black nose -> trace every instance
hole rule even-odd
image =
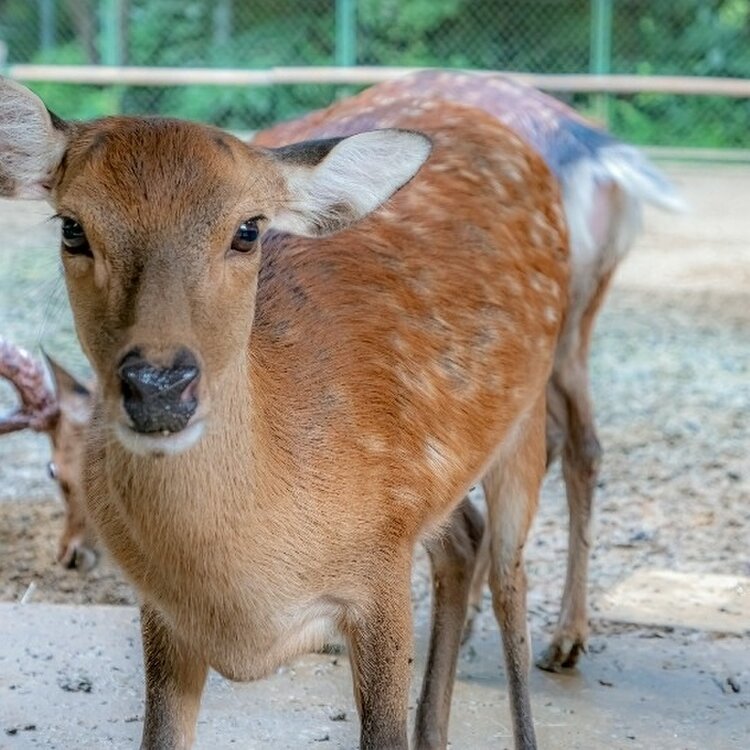
[[[135,430],[142,433],[169,432],[178,432],[186,427],[198,404],[195,385],[200,371],[195,355],[185,349],[181,349],[170,368],[157,367],[143,358],[137,349],[126,354],[120,364],[119,373],[124,407],[131,420]]]

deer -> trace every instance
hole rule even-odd
[[[27,429],[48,435],[53,458],[46,464],[49,477],[57,482],[65,505],[64,527],[59,541],[56,559],[63,567],[87,572],[97,564],[98,556],[90,525],[86,521],[83,498],[82,474],[83,438],[89,418],[92,398],[89,388],[45,352],[46,367],[51,374],[54,390],[48,386],[43,365],[32,357],[29,352],[0,337],[0,375],[14,387],[20,402],[16,410],[0,418],[0,436]]]
[[[547,469],[561,457],[570,520],[566,578],[558,622],[551,641],[535,663],[544,670],[558,672],[575,666],[586,647],[589,631],[587,596],[588,567],[592,536],[593,501],[602,459],[602,450],[596,429],[590,385],[589,356],[594,325],[616,269],[634,243],[641,227],[643,205],[648,203],[669,212],[682,212],[686,207],[670,182],[635,148],[619,141],[553,97],[500,74],[437,70],[423,70],[389,80],[325,108],[257,133],[254,144],[274,147],[315,134],[331,137],[348,135],[364,127],[377,129],[382,105],[421,106],[420,102],[452,102],[476,107],[501,121],[539,153],[559,182],[570,236],[571,272],[566,315],[556,349],[552,373],[547,388]],[[488,533],[483,539],[474,576],[464,642],[470,637],[474,617],[480,610],[490,562]],[[491,476],[482,482],[484,493],[493,493]]]
[[[47,200],[60,218],[62,266],[77,335],[98,379],[85,439],[82,473],[86,511],[100,540],[139,592],[146,689],[142,748],[190,748],[208,668],[232,680],[260,679],[278,665],[323,643],[332,629],[346,638],[362,748],[408,748],[407,709],[412,660],[410,577],[415,544],[424,543],[432,561],[435,596],[429,652],[413,730],[417,748],[446,747],[452,685],[483,521],[464,496],[475,481],[488,476],[489,581],[502,638],[516,749],[536,748],[529,694],[530,646],[526,623],[524,547],[545,469],[546,388],[566,307],[569,278],[568,240],[558,184],[539,155],[492,115],[466,105],[435,101],[379,107],[377,128],[342,138],[317,137],[275,148],[247,144],[213,127],[166,118],[113,117],[87,122],[62,121],[25,87],[4,78],[0,85],[0,195]]]
[[[373,106],[400,100],[406,107],[414,100],[452,101],[475,106],[497,118],[538,151],[560,183],[573,252],[573,281],[569,289],[568,310],[548,388],[547,417],[547,467],[561,456],[570,516],[567,574],[558,624],[550,643],[537,660],[537,666],[552,672],[574,667],[585,648],[589,632],[587,608],[588,559],[592,536],[593,499],[603,453],[597,436],[589,384],[588,358],[595,321],[615,270],[632,245],[639,230],[643,203],[651,203],[664,210],[679,211],[685,209],[673,186],[645,158],[640,151],[616,140],[555,98],[501,75],[438,71],[421,71],[382,83],[330,107],[260,132],[252,142],[267,146],[282,145],[324,126],[331,135],[347,133],[367,115],[370,128],[378,125]],[[90,567],[96,560],[91,543],[81,544],[83,525],[82,490],[63,491],[68,511],[62,536],[60,560],[69,567]],[[485,535],[481,546],[470,598],[470,609],[463,640],[469,639],[475,614],[480,611],[489,563],[489,535]],[[71,487],[80,486],[81,478],[70,471],[66,484]],[[77,439],[82,431],[62,433]]]

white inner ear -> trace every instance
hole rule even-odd
[[[419,133],[395,130],[379,130],[355,135],[342,139],[316,167],[287,166],[287,180],[290,193],[290,205],[281,211],[272,222],[274,227],[297,234],[318,235],[336,231],[359,220],[380,206],[415,175],[430,154],[431,142],[427,137]]]
[[[45,183],[61,161],[66,147],[66,136],[54,128],[49,113],[39,97],[24,87],[7,79],[0,79],[0,176],[5,177],[3,194],[9,197],[39,199],[47,198],[49,192],[45,187]],[[8,180],[12,181],[14,187],[9,189]]]

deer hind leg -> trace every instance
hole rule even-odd
[[[485,529],[477,556],[469,597],[468,613],[462,639],[462,645],[469,641],[472,635],[477,615],[481,612],[485,585],[488,579],[490,560],[489,532]],[[546,461],[547,470],[562,453],[567,427],[567,420],[564,414],[565,406],[564,400],[557,390],[550,385],[547,390],[547,412],[546,435],[547,456]],[[488,492],[486,480],[482,479],[483,494],[486,498]]]
[[[369,577],[375,583],[366,603],[360,605],[346,617],[341,627],[347,639],[356,702],[360,718],[360,750],[408,750],[407,717],[411,666],[413,661],[411,595],[410,586],[411,558],[410,554],[396,555]]]
[[[588,379],[587,352],[580,352],[567,363],[556,369],[550,384],[556,402],[565,406],[561,421],[564,425],[564,443],[562,451],[562,467],[569,513],[569,530],[567,572],[558,623],[550,644],[537,661],[539,667],[548,671],[560,671],[561,667],[574,667],[581,653],[585,650],[588,634],[587,593],[588,569],[592,535],[593,500],[601,458],[601,450],[595,428]]]
[[[546,464],[548,469],[561,455],[569,512],[569,534],[567,576],[558,625],[553,640],[537,661],[539,667],[548,671],[559,671],[563,667],[573,667],[585,647],[588,634],[587,603],[588,562],[590,553],[593,500],[600,462],[601,450],[596,433],[587,381],[565,388],[553,378],[548,385],[547,394]],[[486,529],[478,554],[469,600],[468,612],[462,643],[467,642],[472,634],[476,616],[481,610],[484,587],[489,569],[489,535]],[[483,480],[483,492],[487,495],[487,481]],[[584,359],[577,367],[586,367]]]
[[[144,604],[141,609],[141,624],[146,680],[146,706],[141,750],[188,750],[192,745],[200,700],[208,669],[205,661],[193,655],[183,642],[179,641],[162,619],[149,605]]]
[[[596,432],[589,380],[589,353],[594,322],[605,297],[614,269],[611,263],[609,268],[601,267],[595,275],[596,282],[588,294],[573,295],[573,307],[558,345],[555,364],[548,388],[548,404],[551,418],[558,423],[563,438],[562,467],[569,512],[569,534],[567,571],[558,624],[550,644],[537,662],[540,668],[551,671],[574,666],[585,647],[588,635],[587,592],[588,570],[592,533],[593,499],[601,461],[601,448]],[[615,246],[610,244],[605,255]]]
[[[469,598],[468,612],[462,638],[462,645],[469,641],[472,635],[477,615],[481,612],[485,585],[488,579],[490,560],[489,533],[485,530],[477,556]],[[546,455],[547,470],[561,454],[565,440],[566,421],[563,417],[564,408],[565,404],[555,389],[550,386],[547,390]],[[486,482],[483,478],[482,487],[486,498],[488,490]]]
[[[484,523],[480,513],[466,497],[453,512],[447,526],[439,537],[431,538],[425,545],[430,558],[433,578],[432,611],[432,626],[428,658],[416,717],[414,746],[419,750],[438,750],[446,747],[450,707],[461,635],[466,615],[468,597],[478,548],[482,538]]]
[[[471,637],[473,633],[477,615],[481,613],[485,586],[488,578],[490,563],[490,548],[489,533],[485,527],[477,552],[475,565],[469,592],[469,596],[466,619],[461,640],[461,645],[465,644]],[[485,497],[487,491],[483,479],[482,484]],[[468,497],[463,502],[469,502]]]
[[[485,477],[485,485],[488,510],[488,529],[490,537],[490,583],[494,611],[501,630],[510,698],[516,750],[532,750],[536,745],[529,698],[530,641],[528,631],[526,605],[526,592],[527,586],[523,555],[529,529],[537,507],[540,488],[545,470],[545,402],[542,396],[530,413],[516,426],[506,442],[500,455]]]

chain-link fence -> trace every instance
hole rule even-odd
[[[0,0],[0,44],[4,45],[6,63],[96,64],[187,67],[262,68],[295,65],[367,65],[456,67],[546,73],[626,73],[750,78],[750,0],[440,0]],[[246,131],[325,105],[354,88],[316,84],[263,87],[93,86],[39,83],[32,87],[65,117],[87,117],[115,112],[167,114],[203,120]],[[612,130],[632,142],[677,146],[750,147],[750,100],[726,97],[641,93],[603,97],[580,93],[565,95],[579,108],[606,117]]]

